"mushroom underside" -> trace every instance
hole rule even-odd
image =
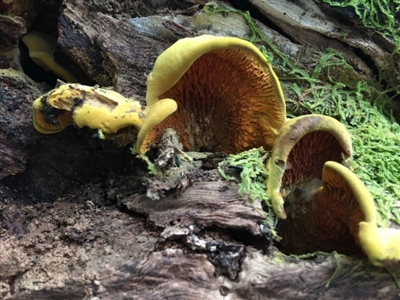
[[[357,242],[358,230],[358,223],[364,219],[357,202],[352,195],[350,188],[346,181],[341,178],[336,178],[324,170],[325,161],[333,161],[341,163],[343,150],[336,138],[330,133],[326,131],[315,131],[306,135],[295,144],[288,157],[289,166],[283,176],[281,191],[285,199],[285,208],[287,219],[279,222],[277,227],[278,235],[282,237],[279,247],[284,253],[297,255],[319,251],[330,252],[335,251],[345,254],[361,254],[362,251]]]
[[[36,100],[34,104],[33,115],[33,122],[36,129],[37,130],[42,133],[56,133],[61,131],[73,123],[72,112],[60,109],[56,109],[48,104],[47,101],[48,96],[44,94],[40,99]]]
[[[333,161],[341,163],[343,160],[343,153],[345,153],[345,149],[343,149],[338,140],[332,133],[322,130],[317,130],[308,133],[305,135],[294,145],[289,154],[286,163],[287,166],[282,179],[282,189],[285,190],[294,191],[305,183],[315,178],[321,178],[323,166],[326,161]]]
[[[254,57],[251,51],[238,47],[231,47],[208,52],[195,61],[187,71],[173,87],[159,97],[159,99],[168,98],[174,99],[178,105],[178,109],[150,132],[145,143],[154,145],[168,127],[176,130],[185,151],[204,151],[236,153],[256,147],[264,146],[266,149],[270,149],[278,131],[285,118],[284,102],[279,93],[279,85],[265,63]]]

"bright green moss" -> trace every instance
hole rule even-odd
[[[236,178],[226,175],[223,168],[228,165],[230,166],[239,167],[242,169],[240,173],[241,179],[238,192],[241,195],[246,194],[253,202],[254,200],[267,201],[267,195],[265,191],[265,182],[266,178],[265,161],[268,154],[261,148],[255,148],[235,155],[228,156],[224,161],[220,163],[218,169],[222,177],[228,180],[234,180]]]

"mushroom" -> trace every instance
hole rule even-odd
[[[277,137],[273,146],[271,155],[267,163],[267,170],[268,176],[267,183],[267,192],[274,211],[278,218],[285,219],[286,215],[283,205],[284,203],[284,197],[288,199],[295,197],[299,192],[306,191],[310,194],[310,188],[307,184],[321,178],[321,174],[323,166],[326,161],[334,161],[342,163],[352,155],[352,145],[350,135],[344,126],[334,118],[322,115],[306,115],[285,121]]]
[[[282,247],[293,254],[306,253],[318,251],[337,251],[343,254],[358,254],[365,253],[374,266],[386,266],[392,263],[400,261],[400,230],[378,228],[376,222],[377,215],[374,200],[365,186],[355,174],[342,164],[332,161],[326,161],[322,170],[321,184],[309,200],[297,199],[298,202],[279,229],[279,233],[282,237]]]
[[[22,37],[23,43],[27,46],[29,53],[30,58],[38,65],[47,71],[51,71],[62,79],[68,82],[77,82],[77,79],[67,70],[55,61],[53,55],[56,48],[57,42],[54,38],[44,33],[36,31],[31,31]]]
[[[175,101],[167,99],[156,103],[148,107],[143,107],[139,101],[126,98],[120,94],[111,90],[77,84],[64,84],[33,101],[33,120],[34,126],[40,133],[49,134],[59,132],[69,125],[75,124],[79,127],[87,126],[92,129],[100,129],[106,138],[116,138],[120,144],[126,144],[133,135],[136,134],[143,125],[154,122],[159,122],[168,115],[176,110],[176,105]]]
[[[263,55],[252,43],[238,38],[203,35],[198,37],[181,39],[161,54],[156,60],[153,71],[148,75],[146,101],[148,105],[152,105],[163,99],[172,99],[176,101],[178,106],[177,111],[158,124],[154,123],[145,128],[147,132],[140,132],[137,147],[138,153],[144,153],[153,145],[157,143],[166,129],[171,128],[175,129],[185,150],[200,151],[219,151],[229,153],[237,153],[251,148],[263,146],[267,150],[271,148],[281,126],[286,117],[284,97],[278,79],[269,63]]]

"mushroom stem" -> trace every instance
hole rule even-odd
[[[171,114],[176,111],[177,107],[177,103],[172,99],[163,99],[154,103],[154,104],[147,108],[147,112],[142,125],[139,131],[137,138],[136,146],[135,148],[138,154],[143,154],[148,150],[143,144],[149,133],[155,126],[163,121],[167,117]]]

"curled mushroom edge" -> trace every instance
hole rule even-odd
[[[146,129],[147,123],[159,122],[169,114],[176,110],[176,104],[172,101],[161,101],[145,108],[138,100],[127,98],[114,91],[96,87],[87,86],[79,84],[64,84],[36,99],[33,103],[33,123],[36,130],[44,134],[50,134],[59,132],[63,130],[68,126],[74,124],[80,128],[86,126],[92,129],[96,129],[101,131],[107,139],[116,139],[121,145],[125,145],[131,140],[132,136],[136,136],[142,127]]]
[[[286,186],[298,185],[300,181],[312,179],[312,177],[321,177],[321,174],[324,162],[332,160],[343,163],[352,155],[352,144],[350,135],[345,126],[335,119],[324,115],[312,114],[298,117],[285,121],[280,130],[274,143],[270,157],[267,162],[266,166],[268,177],[266,181],[267,192],[276,216],[281,219],[286,219],[286,214],[283,207],[284,203],[283,190]],[[288,183],[285,182],[284,174],[287,178]],[[321,149],[320,153],[316,152]]]

